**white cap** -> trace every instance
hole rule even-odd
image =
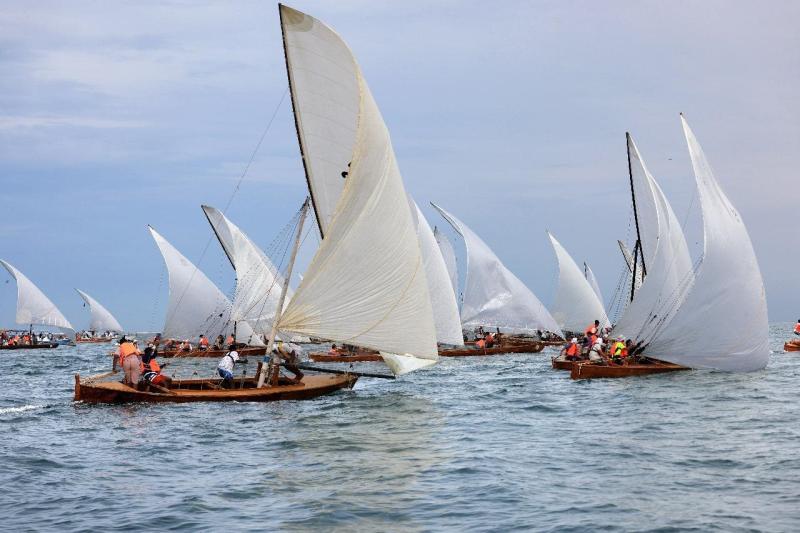
[[[575,337],[573,337],[570,342],[573,343],[577,343],[577,338]]]

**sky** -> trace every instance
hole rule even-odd
[[[589,261],[609,301],[624,265],[615,241],[630,237],[631,214],[624,132],[631,131],[647,164],[664,189],[696,250],[701,240],[692,172],[678,117],[683,112],[704,148],[719,182],[747,224],[765,281],[771,321],[790,321],[798,318],[797,170],[800,166],[800,6],[797,2],[679,1],[388,2],[356,1],[290,3],[332,26],[350,44],[388,125],[406,186],[434,226],[444,223],[426,204],[433,200],[468,224],[547,305],[553,300],[557,276],[556,260],[545,233],[548,228],[578,261]],[[160,330],[167,298],[166,270],[146,227],[150,223],[230,295],[235,279],[199,207],[204,203],[220,208],[258,243],[267,246],[285,227],[307,195],[290,106],[276,4],[268,2],[136,1],[8,2],[0,9],[0,255],[32,279],[79,329],[88,325],[88,314],[74,288],[82,289],[105,305],[128,330]],[[12,326],[17,292],[12,278],[0,274],[0,326]],[[313,253],[314,238],[307,239],[300,264],[306,264]]]

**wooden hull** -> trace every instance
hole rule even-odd
[[[358,377],[350,374],[322,375],[309,375],[304,377],[302,383],[256,388],[254,377],[236,380],[232,389],[220,389],[221,379],[198,379],[174,380],[168,392],[152,391],[140,391],[116,381],[95,382],[91,379],[81,383],[80,376],[75,374],[75,400],[87,403],[119,404],[141,402],[156,403],[222,402],[227,401],[250,402],[265,402],[285,400],[302,400],[311,399],[343,389],[353,387]]]
[[[112,341],[114,339],[110,338],[93,338],[89,339],[75,339],[75,342],[80,344],[85,343],[92,343],[90,344],[99,343],[108,343]]]
[[[620,365],[616,365],[596,364],[587,362],[573,363],[570,376],[573,379],[614,378],[619,378],[688,370],[690,368],[679,365],[654,359],[649,359],[650,363],[635,363]]]
[[[560,355],[551,359],[552,368],[556,370],[560,370],[571,371],[576,362],[565,359],[563,355]]]
[[[481,349],[476,348],[440,349],[439,356],[444,357],[473,357],[512,354],[525,353],[539,353],[544,349],[544,345],[539,342],[533,342],[529,343],[516,343]]]
[[[164,351],[158,350],[158,356],[166,358],[181,357],[204,357],[211,358],[213,357],[220,358],[227,354],[229,350],[225,349],[219,350],[213,349],[203,350],[193,349],[195,350],[178,352],[177,350]],[[261,356],[266,354],[266,347],[245,347],[236,350],[241,357],[254,356]]]
[[[794,341],[789,341],[785,342],[784,347],[784,351],[787,352],[793,352],[800,351],[800,341],[796,341],[792,340]]]
[[[384,360],[378,353],[357,353],[353,355],[341,354],[332,355],[327,353],[317,352],[313,352],[309,354],[309,360],[316,362],[334,362],[338,363],[345,362],[376,362]]]
[[[0,350],[18,350],[41,349],[51,349],[56,348],[60,345],[57,343],[40,343],[36,344],[2,345],[0,346]]]

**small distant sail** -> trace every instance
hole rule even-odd
[[[723,191],[716,179],[702,149],[682,115],[681,118],[696,179],[704,226],[704,254],[692,287],[672,319],[655,337],[646,348],[645,353],[672,362],[696,368],[711,368],[728,371],[753,371],[765,368],[769,357],[769,333],[765,289],[754,250],[745,225],[740,215]]]
[[[23,325],[39,325],[56,327],[67,330],[74,330],[71,324],[52,302],[42,292],[36,285],[21,272],[9,263],[0,259],[0,264],[14,277],[17,283],[18,292],[16,316],[16,323]]]
[[[386,126],[352,53],[339,36],[321,21],[281,4],[280,12],[293,107],[308,184],[323,239],[299,286],[280,319],[279,329],[379,350],[392,371],[397,375],[436,363],[438,357],[435,324],[423,259],[411,210]]]
[[[458,289],[459,285],[457,264],[456,260],[455,251],[453,245],[447,236],[438,230],[438,227],[434,227],[434,236],[438,244],[446,266],[454,293],[457,299],[459,293]]]
[[[589,324],[593,324],[595,320],[599,320],[601,327],[608,327],[610,323],[600,300],[581,270],[566,250],[554,236],[548,231],[547,233],[556,254],[559,268],[558,286],[554,303],[551,309],[552,315],[562,330],[573,332],[582,332]]]
[[[103,332],[107,331],[120,333],[124,331],[121,325],[111,313],[103,306],[93,298],[86,293],[78,289],[75,289],[83,300],[89,306],[91,318],[88,330],[98,332]]]
[[[639,208],[639,220],[643,235],[650,235],[642,243],[647,274],[634,292],[634,296],[615,325],[614,332],[639,342],[651,338],[656,329],[668,321],[679,306],[693,278],[691,258],[681,226],[660,186],[647,168],[632,137],[627,135],[628,148],[634,182],[639,184],[636,201],[654,211],[654,215]],[[637,264],[637,282],[639,270],[645,270]],[[654,230],[649,227],[654,223]]]
[[[470,329],[481,326],[504,329],[511,332],[531,333],[537,330],[549,331],[563,336],[561,330],[549,312],[531,290],[510,271],[503,264],[490,248],[468,227],[458,219],[437,205],[431,204],[464,240],[467,252],[467,266],[465,286],[461,313],[462,327]]]
[[[270,259],[264,253],[239,227],[234,224],[218,210],[209,206],[201,206],[236,272],[237,280],[230,319],[237,323],[237,342],[253,345],[262,345],[260,338],[245,337],[242,333],[267,332],[271,329],[277,308],[282,285],[284,279]],[[238,325],[243,322],[249,323],[252,329],[248,331],[240,331]],[[292,298],[293,292],[288,288],[287,299]]]
[[[452,289],[451,280],[443,257],[430,226],[415,201],[414,206],[418,223],[419,241],[423,258],[436,328],[438,342],[446,344],[459,346],[463,345],[463,337],[456,297]]]
[[[148,227],[163,257],[168,271],[169,281],[169,299],[166,318],[162,333],[165,338],[196,340],[201,333],[212,340],[219,335],[227,336],[233,329],[230,319],[231,303],[219,289],[192,263],[150,226]],[[250,329],[246,323],[242,327]]]
[[[605,301],[604,300],[598,282],[593,272],[589,266],[585,261],[584,264],[584,274],[586,278],[596,295],[601,304]]]

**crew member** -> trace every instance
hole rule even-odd
[[[130,386],[135,387],[139,380],[142,372],[142,362],[140,357],[140,353],[135,343],[123,336],[120,340],[118,351],[117,351],[119,363],[125,374],[124,383]]]
[[[301,349],[296,345],[292,343],[285,343],[278,341],[273,348],[273,353],[278,354],[279,363],[281,364],[288,370],[294,374],[295,378],[289,378],[292,383],[300,383],[305,374],[298,367],[301,351]]]
[[[167,376],[161,373],[162,368],[156,360],[157,352],[153,347],[149,346],[144,350],[142,357],[142,361],[144,368],[144,373],[142,377],[146,383],[163,387],[169,387],[172,380]]]
[[[800,319],[798,319],[797,323],[794,328],[794,334],[796,335],[800,335]]]
[[[589,352],[588,356],[590,361],[597,362],[603,360],[606,354],[604,347],[604,342],[601,336],[597,336],[595,342],[592,346]]]
[[[565,355],[565,359],[571,361],[576,361],[580,359],[580,355],[577,338],[573,337],[569,343],[562,350],[562,354]]]
[[[617,363],[621,363],[626,346],[623,336],[618,336],[616,341],[613,345],[611,352],[611,356],[612,362]]]
[[[593,346],[595,342],[599,332],[600,320],[595,320],[593,324],[591,324],[587,327],[585,331],[585,335],[589,340],[589,346]]]
[[[209,347],[209,342],[207,338],[202,334],[201,334],[199,338],[199,341],[198,346],[200,350],[207,350]]]
[[[220,376],[223,379],[222,386],[229,389],[233,382],[234,377],[233,374],[233,370],[236,363],[240,359],[237,351],[235,351],[233,344],[229,344],[229,352],[219,361],[217,369]]]

